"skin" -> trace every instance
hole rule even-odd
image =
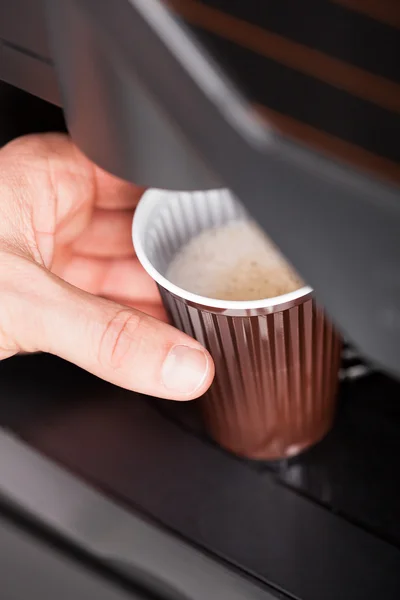
[[[156,286],[141,267],[135,255],[131,240],[131,221],[143,189],[114,177],[94,165],[74,145],[68,137],[60,134],[27,136],[13,141],[0,150],[0,360],[21,352],[46,351],[60,356],[121,387],[156,396],[178,400],[188,400],[202,395],[212,382],[214,372],[212,359],[199,343],[168,325]]]

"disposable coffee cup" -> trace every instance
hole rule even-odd
[[[322,439],[331,427],[334,416],[341,346],[340,339],[321,308],[316,304],[311,287],[302,287],[293,292],[264,300],[228,301],[200,296],[177,286],[166,278],[168,268],[177,252],[193,238],[204,230],[223,226],[231,222],[249,219],[242,205],[226,190],[199,192],[175,192],[149,189],[143,196],[137,208],[133,224],[133,240],[139,261],[158,285],[164,305],[174,325],[203,344],[213,357],[216,369],[215,379],[209,391],[200,400],[206,426],[212,438],[224,448],[236,454],[250,459],[273,460],[292,457]]]

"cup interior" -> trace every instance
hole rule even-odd
[[[189,192],[165,193],[158,203],[153,205],[147,221],[146,234],[143,240],[143,247],[147,257],[158,272],[165,277],[169,265],[177,252],[194,237],[204,230],[221,226],[233,221],[243,220],[247,218],[246,212],[239,202],[226,190],[207,192]]]
[[[220,309],[245,309],[260,308],[291,301],[312,293],[311,288],[305,287],[280,297],[266,300],[240,301],[224,301],[202,297],[177,287],[166,279],[166,272],[176,253],[195,236],[207,229],[219,227],[235,221],[242,221],[250,218],[243,206],[227,189],[192,192],[175,192],[160,190],[148,190],[143,196],[136,210],[132,232],[137,257],[146,270],[159,285],[178,296],[199,304]]]

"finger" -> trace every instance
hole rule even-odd
[[[91,220],[88,226],[81,236],[73,243],[72,247],[73,253],[85,256],[113,258],[130,256],[134,254],[131,231],[133,214],[132,210],[106,210],[96,208],[93,213]]]
[[[118,178],[94,165],[96,180],[96,189],[97,191],[95,204],[99,208],[108,210],[121,209],[134,209],[137,205],[146,188],[142,186],[137,186],[131,183]]]
[[[143,302],[154,302],[160,298],[156,284],[144,270],[136,258],[130,259],[111,260],[76,256],[71,256],[66,264],[60,265],[54,272],[66,281],[79,288],[94,294],[109,297],[122,297],[128,300]]]
[[[22,294],[19,288],[15,294],[15,300],[10,307],[13,319],[13,331],[18,343],[19,350],[27,351],[40,350],[57,355],[116,385],[145,394],[178,400],[187,400],[198,397],[205,392],[211,383],[214,372],[212,359],[200,344],[181,332],[142,313],[91,295],[76,289],[32,263],[29,273],[25,273]]]
[[[26,136],[13,141],[1,149],[2,177],[6,184],[15,189],[15,182],[18,183],[18,194],[32,211],[31,217],[39,252],[45,265],[50,266],[53,256],[55,236],[58,243],[64,245],[71,243],[81,235],[89,224],[93,207],[105,209],[134,209],[144,189],[124,181],[104,171],[93,164],[72,142],[68,136],[61,134],[44,134]],[[40,195],[34,192],[40,189]]]
[[[57,212],[57,220],[59,224],[66,215],[76,210],[78,204],[87,202],[100,208],[111,209],[134,209],[146,188],[138,186],[114,176],[96,165],[76,146],[68,135],[57,133],[27,135],[16,139],[9,143],[1,149],[2,160],[14,165],[13,176],[24,182],[26,177],[31,178],[41,177],[46,193],[56,192]]]
[[[160,321],[164,323],[170,323],[168,316],[162,304],[152,304],[146,303],[148,304],[140,304],[130,305],[131,307]]]
[[[169,318],[161,302],[161,301],[149,303],[150,302],[142,302],[115,296],[106,298],[108,299],[131,308],[133,308],[143,313],[161,321],[166,323],[170,322]]]

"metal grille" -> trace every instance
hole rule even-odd
[[[342,364],[339,375],[341,381],[348,380],[356,380],[366,376],[374,372],[374,369],[365,360],[361,358],[357,351],[349,344],[345,344],[342,353]]]

